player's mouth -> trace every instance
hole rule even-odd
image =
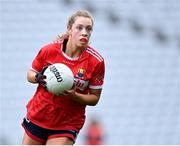
[[[88,41],[88,39],[86,38],[81,38],[80,41],[84,43],[87,43]]]

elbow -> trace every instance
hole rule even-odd
[[[89,101],[89,104],[87,105],[92,106],[96,106],[98,104],[100,97],[96,95],[95,94],[95,98],[93,100]]]
[[[31,79],[29,71],[27,74],[27,80],[28,82],[32,82]]]
[[[92,102],[87,105],[91,106],[96,106],[98,103],[98,101],[94,101],[96,102]]]
[[[31,83],[32,82],[27,76],[27,81]]]
[[[35,72],[31,70],[30,69],[27,73],[27,81],[31,83],[35,83],[36,82],[35,79],[36,72]]]
[[[89,106],[96,106],[97,104],[98,103],[94,104],[90,104]]]

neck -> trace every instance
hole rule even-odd
[[[71,40],[68,40],[66,47],[66,52],[65,50],[66,55],[67,55],[72,58],[78,58],[80,56],[84,49],[83,48],[79,48],[73,44]]]

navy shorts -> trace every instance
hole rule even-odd
[[[25,130],[26,134],[33,139],[39,142],[44,143],[48,140],[46,139],[61,137],[67,137],[71,139],[75,142],[75,140],[77,136],[78,132],[74,130],[51,130],[40,127],[37,125],[36,125],[30,121],[25,117],[23,121],[22,125]]]

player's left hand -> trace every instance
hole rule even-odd
[[[72,99],[75,95],[76,89],[76,85],[74,84],[72,88],[69,90],[64,90],[64,91],[60,93],[60,95],[65,96],[72,97]]]

